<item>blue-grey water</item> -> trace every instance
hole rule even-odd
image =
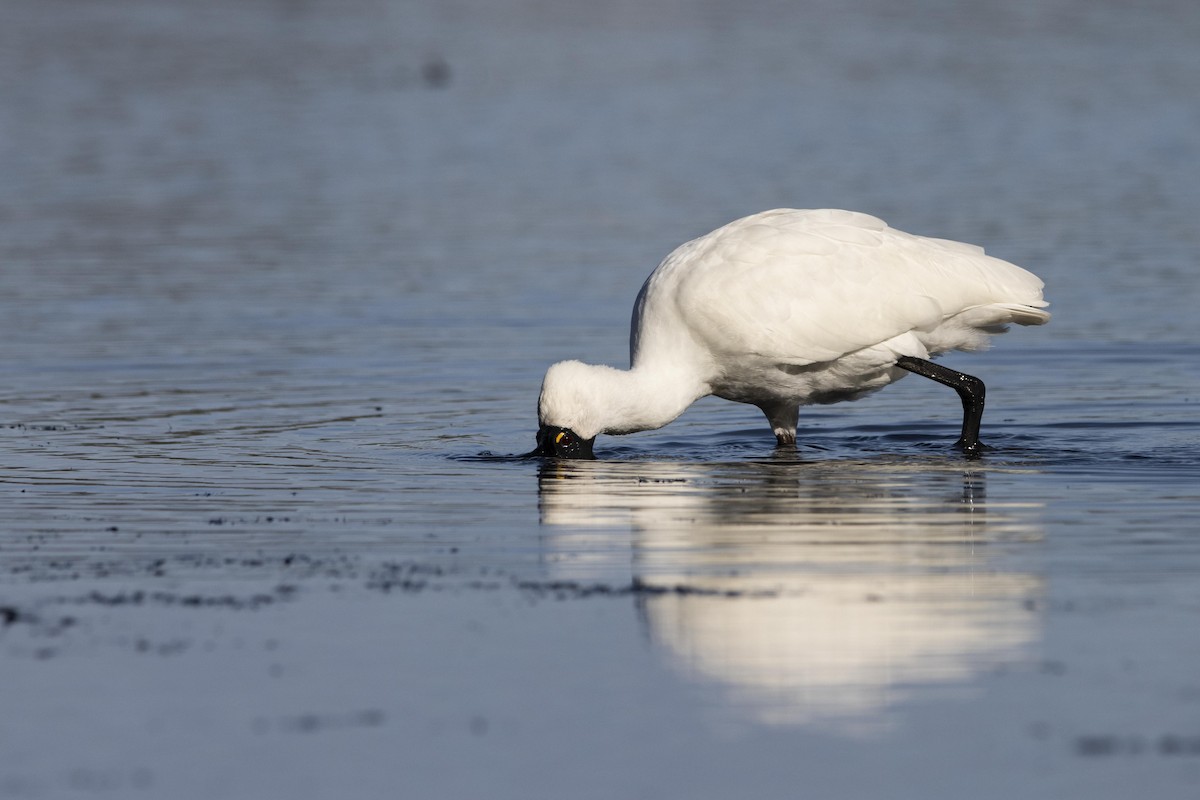
[[[1200,356],[1195,309],[1200,305],[1200,6],[1182,1],[1013,0],[1002,4],[684,0],[608,3],[453,0],[5,1],[0,7],[0,749],[0,798],[126,797],[217,798],[827,798],[1196,797],[1200,790]],[[705,400],[665,430],[597,442],[600,462],[562,465],[502,458],[532,448],[537,388],[546,365],[566,357],[622,365],[630,305],[643,278],[673,246],[738,216],[777,206],[857,208],[912,232],[974,242],[1043,276],[1055,318],[1046,328],[1012,330],[988,352],[944,359],[989,384],[983,459],[956,454],[958,399],[916,377],[860,402],[803,410],[796,454],[779,455],[757,409]]]

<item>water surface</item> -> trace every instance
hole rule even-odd
[[[400,3],[78,3],[16,0],[0,12],[0,108],[0,654],[9,680],[0,698],[0,797],[580,797],[1194,797],[1200,782],[1200,574],[1196,298],[1198,12],[1189,4],[1030,2],[984,10],[943,3]],[[974,242],[1045,277],[1055,318],[1047,328],[1013,330],[990,352],[945,359],[988,382],[984,458],[956,454],[958,398],[913,376],[864,401],[803,411],[797,452],[778,452],[757,409],[706,399],[665,430],[597,442],[598,462],[560,465],[506,457],[532,448],[537,387],[546,365],[563,357],[622,364],[629,309],[643,278],[673,246],[742,214],[776,207],[855,207],[910,231]]]

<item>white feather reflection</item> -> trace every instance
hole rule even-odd
[[[915,692],[963,691],[976,675],[1020,659],[1037,636],[1036,599],[1041,590],[1038,578],[1005,568],[1006,553],[1039,535],[1035,506],[988,502],[984,496],[985,472],[907,464],[826,464],[770,463],[715,465],[599,462],[545,466],[540,475],[541,520],[553,529],[546,546],[556,579],[628,584],[652,639],[686,675],[723,687],[721,704],[754,721],[770,724],[822,724],[860,733],[888,726],[887,711]]]

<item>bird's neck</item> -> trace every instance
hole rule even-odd
[[[695,376],[685,371],[640,366],[627,370],[605,368],[593,374],[596,382],[594,390],[601,416],[601,433],[622,434],[660,428],[680,416],[693,402],[709,393],[709,388],[698,382]]]

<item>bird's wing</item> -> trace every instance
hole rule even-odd
[[[1026,270],[988,256],[979,247],[903,233],[868,215],[836,211],[804,212],[774,211],[737,221],[679,249],[660,268],[679,311],[694,332],[716,353],[753,354],[785,363],[801,364],[827,361],[913,330],[931,330],[946,319],[973,308],[1001,304],[1028,307],[1042,306],[1041,281]]]

